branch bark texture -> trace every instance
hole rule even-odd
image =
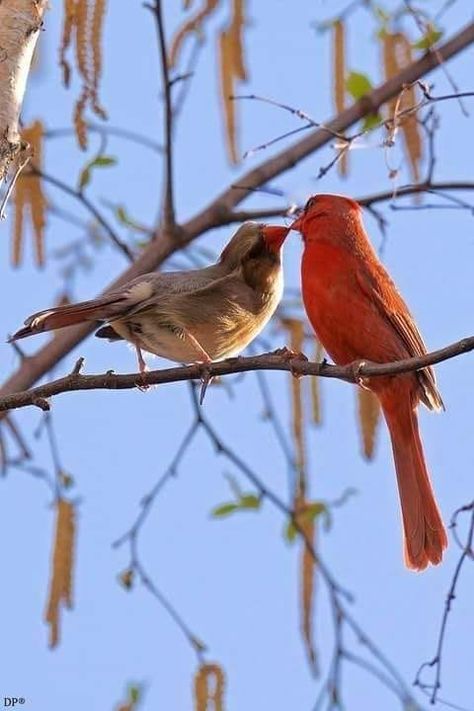
[[[6,177],[10,166],[21,149],[21,138],[19,132],[19,118],[34,49],[41,29],[43,16],[47,5],[46,0],[0,0],[0,181]]]
[[[364,378],[396,375],[417,370],[474,350],[474,335],[463,339],[446,347],[422,356],[388,363],[374,363],[367,361],[340,366],[308,361],[302,354],[296,355],[284,348],[271,353],[248,357],[239,357],[204,365],[195,364],[151,371],[145,374],[116,374],[111,371],[104,374],[90,375],[83,375],[79,372],[84,359],[79,359],[74,369],[69,375],[33,389],[0,396],[0,412],[34,405],[46,411],[50,408],[47,398],[66,392],[103,389],[110,390],[121,390],[139,387],[200,379],[204,382],[209,382],[212,377],[261,370],[274,370],[291,372],[295,376],[314,376],[335,378],[354,383],[363,383]]]

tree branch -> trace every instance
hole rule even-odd
[[[262,370],[290,371],[293,375],[303,376],[307,375],[339,379],[352,383],[358,383],[365,378],[400,374],[418,370],[474,350],[474,335],[420,357],[416,357],[388,363],[374,363],[367,361],[354,362],[344,366],[339,366],[308,361],[303,355],[294,354],[285,348],[257,356],[233,358],[204,365],[196,364],[156,370],[143,374],[116,374],[111,371],[104,374],[81,375],[75,367],[70,374],[42,386],[0,397],[0,412],[33,405],[45,410],[50,408],[47,398],[66,392],[89,390],[121,390],[153,385],[195,380],[209,381],[212,377]]]
[[[174,197],[173,164],[173,112],[171,94],[171,85],[168,70],[168,57],[161,0],[155,0],[154,5],[147,5],[155,17],[157,28],[159,44],[162,80],[164,99],[165,141],[165,166],[166,164],[163,211],[164,225],[165,230],[173,232],[176,224],[175,218]]]
[[[424,182],[402,186],[398,188],[380,192],[369,195],[354,198],[359,204],[367,208],[377,203],[388,201],[395,202],[398,198],[424,192],[442,191],[474,190],[474,181],[424,181]],[[229,211],[226,217],[221,220],[221,225],[229,224],[251,220],[259,221],[275,217],[291,217],[297,210],[296,206],[292,205],[280,205],[272,208],[249,210],[235,210]],[[424,209],[422,204],[419,209]]]
[[[181,227],[180,240],[172,240],[160,232],[131,267],[122,273],[107,289],[112,289],[141,274],[154,270],[171,254],[216,225],[220,225],[234,207],[244,200],[248,193],[231,186],[221,193],[206,207]],[[335,131],[343,132],[366,115],[375,111],[387,101],[399,93],[404,84],[412,82],[424,76],[437,66],[437,60],[430,54],[426,54],[394,77],[381,84],[368,95],[325,124]],[[32,357],[25,359],[14,374],[4,384],[0,393],[7,394],[28,388],[88,335],[94,328],[93,324],[77,326],[59,334]],[[299,141],[263,162],[240,178],[240,182],[251,189],[261,186],[287,170],[328,143],[333,138],[326,128],[312,131]],[[474,23],[470,23],[439,48],[439,55],[446,61],[460,52],[474,42]]]
[[[22,149],[22,144],[18,123],[32,57],[42,23],[42,19],[47,6],[46,0],[1,0],[0,5],[0,183],[6,176],[10,166]]]

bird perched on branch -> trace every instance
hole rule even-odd
[[[136,350],[140,372],[147,370],[142,350],[182,363],[202,362],[206,363],[237,355],[259,334],[273,314],[281,298],[283,286],[280,252],[289,228],[246,222],[239,228],[222,252],[217,262],[209,267],[195,270],[145,274],[95,299],[64,306],[54,307],[34,314],[26,319],[24,327],[10,337],[11,342],[34,334],[92,321],[107,323],[94,335],[114,341],[122,339],[131,343]]]
[[[302,290],[304,305],[310,321],[321,343],[336,364],[345,365],[366,359],[379,364],[424,355],[426,348],[415,322],[393,281],[379,260],[364,229],[360,206],[349,198],[336,195],[316,195],[308,201],[301,216],[293,223],[292,228],[301,231],[304,243],[302,266]],[[425,368],[419,371],[393,376],[365,378],[359,383],[373,391],[378,398],[390,433],[397,477],[404,531],[405,562],[410,569],[423,570],[429,563],[438,564],[447,545],[446,533],[433,492],[420,438],[416,409],[420,401],[433,411],[444,408],[432,368]]]

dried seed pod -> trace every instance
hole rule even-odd
[[[377,427],[380,420],[380,405],[376,396],[369,390],[360,387],[357,389],[358,407],[358,415],[360,430],[362,438],[363,452],[365,457],[369,460],[373,459],[374,453]]]
[[[33,230],[35,257],[38,266],[43,266],[45,259],[44,239],[46,220],[46,201],[40,176],[35,173],[23,171],[19,176],[16,183],[14,193],[14,206],[15,210],[13,226],[12,255],[12,264],[17,267],[22,261],[24,231],[25,227],[25,215],[29,210]],[[27,147],[27,151],[31,155],[33,164],[40,169],[42,164],[42,147],[44,132],[43,123],[36,121],[22,130],[22,139]]]
[[[170,68],[174,68],[177,63],[183,43],[187,36],[193,33],[201,32],[203,23],[216,9],[220,0],[207,0],[202,8],[197,12],[195,16],[185,22],[176,33],[171,41],[169,53],[169,64]]]
[[[56,506],[56,525],[49,595],[45,618],[50,627],[50,646],[54,647],[58,644],[60,636],[60,609],[62,604],[71,609],[72,605],[72,593],[75,535],[75,510],[72,503],[63,499],[58,499]]]
[[[333,25],[333,96],[335,108],[338,114],[345,109],[345,78],[346,70],[345,47],[345,28],[342,20],[336,20]],[[338,168],[339,174],[343,177],[347,176],[348,164],[348,152],[345,151],[338,162]]]
[[[224,696],[225,678],[223,670],[221,666],[217,664],[208,664],[200,665],[194,677],[194,689],[195,711],[223,711],[224,705]]]
[[[310,384],[311,402],[312,420],[316,425],[320,425],[322,422],[321,399],[320,386],[320,378],[316,377],[309,377]],[[321,343],[316,340],[314,359],[317,363],[322,360],[324,351]]]
[[[305,435],[304,428],[304,418],[301,383],[301,379],[290,375],[290,381],[292,397],[292,422],[296,456],[296,465],[298,477],[295,496],[303,496],[306,486],[305,476],[306,460]],[[304,338],[304,325],[303,321],[293,318],[288,318],[281,321],[289,333],[290,341],[290,348],[294,353],[299,353],[303,350]]]
[[[233,57],[232,38],[228,31],[224,30],[219,36],[220,72],[221,98],[224,109],[226,136],[226,143],[230,161],[234,164],[238,163],[236,129],[235,103],[232,99],[233,89]]]
[[[318,676],[319,670],[318,661],[314,638],[314,622],[313,618],[315,586],[316,563],[313,554],[306,542],[311,543],[314,549],[316,542],[316,526],[313,518],[304,517],[309,504],[304,498],[300,498],[295,501],[294,509],[297,521],[304,535],[301,540],[301,546],[299,572],[300,588],[301,632],[309,663],[314,674]]]

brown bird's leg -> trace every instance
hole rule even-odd
[[[137,385],[138,389],[142,391],[148,390],[150,386],[144,381],[144,375],[147,371],[147,365],[145,361],[140,347],[138,344],[134,343],[135,350],[136,352],[139,369],[140,375],[142,379],[142,383]]]
[[[187,330],[183,329],[185,336],[189,341],[195,350],[197,355],[200,356],[196,362],[208,363],[212,363],[212,360],[205,350],[202,347],[197,339]]]
[[[198,363],[208,364],[212,363],[212,359],[202,347],[197,339],[187,330],[183,329],[185,336],[194,348],[199,357]],[[200,405],[202,405],[208,386],[212,383],[213,379],[207,370],[203,369],[201,373],[201,388],[199,400]]]

